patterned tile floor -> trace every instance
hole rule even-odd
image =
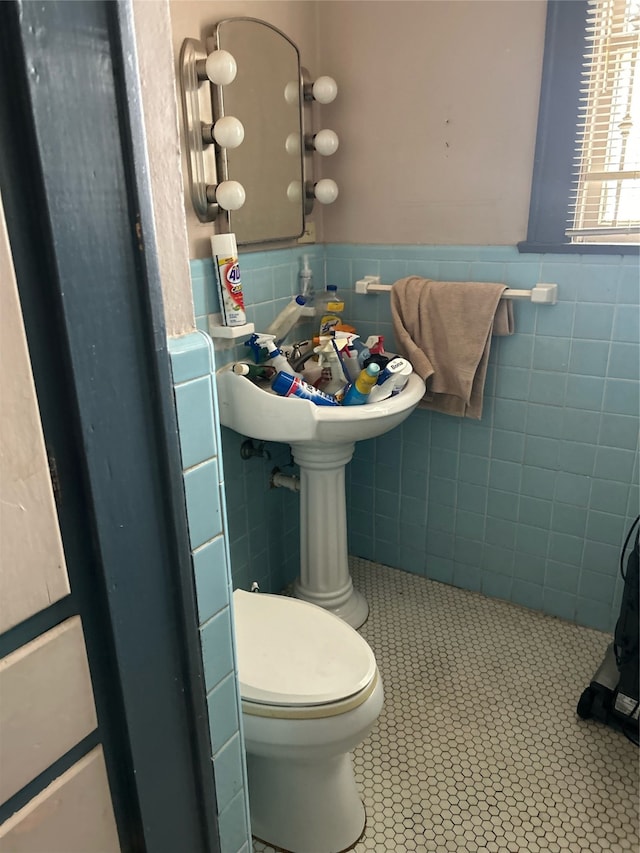
[[[599,664],[610,639],[608,635],[357,558],[350,559],[354,585],[364,593],[370,604],[370,617],[360,632],[374,649],[385,687],[385,704],[375,730],[354,755],[354,767],[367,811],[367,826],[354,851],[435,853],[489,851],[496,853],[617,853],[640,850],[638,831],[638,749],[620,733],[593,721],[582,721],[574,714],[577,701]],[[273,848],[254,841],[254,853],[272,853]]]

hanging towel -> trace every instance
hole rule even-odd
[[[439,282],[411,276],[395,282],[391,292],[392,319],[398,352],[409,360],[426,384],[426,393],[418,406],[456,416],[481,419],[484,387],[492,334],[509,335],[513,333],[513,308],[510,300],[501,300],[505,284],[473,282]]]

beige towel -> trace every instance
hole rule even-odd
[[[409,360],[426,383],[427,390],[419,406],[452,415],[480,419],[482,413],[483,393],[490,347],[491,335],[508,335],[513,333],[513,311],[511,301],[499,299],[506,288],[505,284],[472,282],[438,282],[413,276],[396,281],[391,290],[392,319],[398,352]]]

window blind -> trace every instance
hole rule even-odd
[[[586,27],[586,48],[584,52],[580,112],[575,150],[574,189],[570,203],[567,236],[573,243],[640,243],[640,0],[590,0]]]

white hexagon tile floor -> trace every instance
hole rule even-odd
[[[623,734],[596,722],[579,720],[575,712],[577,701],[603,658],[610,636],[517,606],[356,558],[350,559],[354,585],[364,593],[370,604],[370,618],[360,630],[373,649],[384,681],[385,703],[374,732],[354,754],[354,767],[367,812],[367,826],[354,851],[437,853],[566,853],[619,853],[638,850],[638,750]],[[254,853],[272,853],[273,848],[254,840]]]

